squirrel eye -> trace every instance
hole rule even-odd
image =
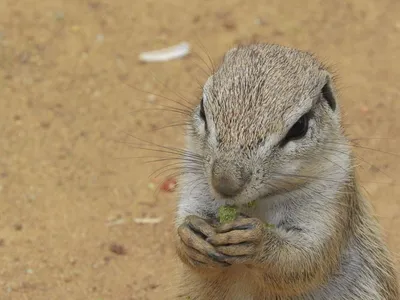
[[[301,138],[305,136],[308,130],[309,120],[309,115],[308,113],[304,115],[292,126],[292,127],[289,131],[286,136],[282,142],[282,144],[286,144],[288,141],[292,140],[296,140]]]
[[[201,119],[205,122],[205,126],[207,126],[207,121],[204,108],[204,104],[203,97],[200,102],[200,110],[199,114]]]

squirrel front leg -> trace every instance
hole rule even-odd
[[[208,269],[213,269],[215,272],[223,267],[229,266],[229,264],[223,261],[228,258],[216,250],[210,243],[206,241],[207,238],[216,234],[214,227],[209,224],[206,220],[194,215],[190,215],[185,218],[182,223],[178,226],[175,238],[176,251],[178,256],[184,264],[199,271],[204,271]]]
[[[288,296],[305,292],[319,285],[325,281],[338,264],[340,248],[333,242],[339,240],[333,237],[323,240],[313,240],[314,232],[309,235],[299,228],[292,232],[279,228],[270,228],[257,218],[241,218],[231,223],[222,225],[216,228],[216,234],[206,240],[219,252],[227,256],[223,261],[230,264],[243,264],[259,271],[262,276],[262,282],[269,290],[284,296]]]

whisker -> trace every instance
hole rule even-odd
[[[203,51],[206,55],[211,65],[211,66],[210,70],[211,74],[215,73],[216,68],[214,62],[208,52],[206,48],[202,43],[198,37],[199,36],[195,35],[196,39],[198,43],[198,44]],[[206,65],[209,67],[207,64]]]
[[[114,141],[118,143],[124,144],[131,148],[136,149],[148,151],[164,153],[171,154],[178,154],[182,155],[182,153],[170,151],[165,150],[161,149],[151,148],[147,148],[143,146],[136,146],[136,144],[132,144],[128,142],[124,141]]]
[[[122,81],[122,83],[123,83],[131,88],[143,93],[151,95],[164,99],[168,101],[170,101],[181,106],[182,106],[190,111],[193,109],[193,108],[182,103],[178,101],[167,97],[162,95],[147,91],[143,90],[140,89],[126,82]]]
[[[212,74],[212,69],[208,66],[206,62],[199,54],[195,52],[196,53],[193,53],[195,56],[196,57],[207,66],[208,70],[208,72],[200,66],[198,66],[203,72],[207,77],[211,75],[209,74]]]
[[[128,136],[139,141],[143,143],[146,143],[150,145],[171,151],[175,151],[173,152],[179,154],[190,155],[188,154],[201,158],[203,157],[199,155],[194,153],[193,153],[186,149],[182,149],[174,147],[169,147],[160,145],[153,142],[146,141],[137,137],[133,135],[128,132],[125,132]]]
[[[176,174],[181,175],[191,174],[196,175],[200,175],[202,174],[200,169],[196,170],[197,169],[192,169],[188,170],[177,167],[176,168],[172,168],[164,170],[156,174],[154,174],[154,177],[159,177],[164,174],[171,171],[176,171],[176,172],[172,174]],[[170,174],[169,176],[171,176]]]
[[[350,141],[365,140],[399,140],[395,138],[383,137],[359,137],[357,138],[350,138]]]
[[[114,157],[113,159],[117,160],[132,159],[140,159],[151,158],[156,159],[160,158],[161,159],[165,157],[155,156],[128,156],[126,157]],[[168,158],[164,158],[166,159],[173,160],[181,160],[181,157],[172,157]]]
[[[151,132],[153,132],[164,129],[169,128],[184,126],[190,126],[190,123],[188,122],[184,122],[186,123],[176,123],[164,126],[158,127],[150,131]]]
[[[351,146],[355,147],[353,148],[358,148],[367,150],[379,152],[385,154],[392,155],[398,157],[400,157],[400,154],[394,153],[372,148],[358,145],[356,144],[352,144]],[[340,143],[327,141],[327,143],[341,145],[346,145],[346,143]]]
[[[303,188],[305,188],[305,186],[296,185],[296,189],[299,189],[307,195],[311,197],[312,195],[304,191]],[[279,178],[272,178],[275,179],[278,181],[280,181],[284,183],[285,184],[292,184],[292,182],[290,182],[290,181]],[[294,191],[294,190],[291,191],[285,188],[283,188],[285,191],[285,192],[289,193],[290,196],[293,200],[297,200],[295,199],[293,199],[293,198],[290,194],[290,193]],[[278,190],[281,190],[282,188],[278,188]],[[322,196],[326,198],[328,197],[324,196]],[[317,191],[316,193],[318,194]]]
[[[282,190],[286,192],[287,193],[288,193],[290,192],[291,191],[286,188],[284,187],[279,187],[271,182],[268,182],[267,184],[276,190]],[[272,177],[272,179],[275,179],[275,178]],[[279,179],[277,179],[277,180],[281,180]]]
[[[164,105],[158,105],[164,108],[144,108],[135,110],[130,112],[130,114],[134,116],[136,114],[134,113],[139,113],[147,111],[163,111],[163,112],[167,111],[171,112],[176,113],[190,117],[192,116],[192,111],[188,111],[186,110]]]
[[[333,164],[338,167],[344,171],[347,171],[344,167],[333,161],[322,155],[321,154],[322,158],[323,158]]]
[[[343,181],[327,178],[323,178],[314,176],[295,174],[287,174],[283,173],[273,172],[273,174],[280,176],[290,177],[297,178],[304,178],[311,179],[315,181],[322,181],[331,182],[340,183]],[[377,182],[365,181],[361,181],[365,183],[370,183],[383,184],[397,186],[396,184],[385,182]]]
[[[322,181],[339,183],[343,181],[327,178],[323,178],[314,176],[306,175],[295,174],[285,173],[273,172],[270,174],[272,174],[285,177],[299,178],[306,179],[311,179],[317,181]]]
[[[199,187],[200,185],[204,185],[207,186],[207,182],[202,180],[203,179],[198,179],[199,182],[193,186],[191,190],[189,192],[189,196],[191,195],[193,191]],[[194,180],[193,182],[195,182]]]
[[[181,170],[182,168],[182,166],[175,167],[173,166],[177,164],[169,164],[167,165],[157,169],[157,170],[153,172],[148,176],[151,177],[159,177],[167,172],[172,171]]]
[[[314,188],[309,187],[311,186],[302,185],[297,187],[299,189],[304,193],[309,196],[312,197],[313,195],[311,193],[317,193],[319,196],[327,200],[332,203],[337,204],[339,204],[338,203],[334,198],[330,198],[325,195],[324,196],[321,192]],[[276,180],[280,180],[283,182],[287,184],[290,184],[291,182],[279,179]],[[348,206],[348,205],[343,203],[339,203],[341,205],[345,205],[347,208]],[[311,192],[310,194],[309,192],[306,191],[304,191],[307,190]],[[345,194],[350,194],[348,193],[342,193]],[[294,200],[296,200],[295,198]]]
[[[196,82],[197,86],[197,93],[200,94],[201,94],[204,86],[205,85],[201,82],[200,82],[198,78],[193,76],[192,74],[188,73],[188,74],[192,80]],[[202,68],[196,64],[196,67],[200,68],[201,70]]]
[[[154,163],[166,161],[173,161],[171,160],[179,161],[180,164],[184,164],[185,162],[187,163],[191,163],[195,165],[197,164],[201,164],[204,162],[200,160],[188,159],[186,159],[178,157],[173,157],[171,158],[164,158],[154,159],[149,161],[145,161],[146,165],[148,163]]]
[[[370,163],[366,160],[356,153],[352,152],[353,156],[355,156],[356,160],[359,160],[368,165],[372,168],[378,169],[377,170],[388,178],[392,180],[394,179],[390,176],[390,175],[374,165]],[[328,151],[337,152],[344,154],[346,153],[339,150],[340,149],[322,148],[323,149]]]
[[[147,151],[164,153],[174,155],[170,157],[158,156],[147,156],[129,157],[125,159],[132,159],[151,158],[155,158],[152,160],[146,161],[142,164],[161,162],[162,161],[168,161],[177,160],[181,162],[179,163],[186,163],[184,162],[194,165],[201,165],[203,164],[203,160],[201,157],[195,156],[189,153],[184,155],[177,153],[172,152],[165,150],[155,149],[137,146],[132,146],[126,143],[127,142],[121,142],[132,148]],[[122,159],[124,158],[120,158],[118,159]]]
[[[165,84],[164,84],[159,80],[157,78],[154,74],[155,73],[151,73],[153,74],[152,76],[155,81],[159,84],[164,87],[168,90],[174,94],[179,98],[185,102],[190,105],[192,105],[185,97],[176,90],[173,90],[170,88]],[[181,102],[177,101],[175,102],[178,103],[183,106],[188,107],[184,105]],[[187,108],[191,108],[190,106]]]

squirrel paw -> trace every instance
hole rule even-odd
[[[215,229],[205,220],[196,216],[187,216],[183,224],[178,227],[178,234],[180,238],[179,250],[182,260],[193,267],[203,267],[207,268],[224,267],[231,265],[226,262],[227,256],[224,255],[218,252],[206,239],[216,234]]]
[[[223,261],[229,264],[248,264],[253,262],[258,259],[263,247],[263,242],[265,238],[265,228],[264,224],[261,220],[254,218],[240,218],[233,222],[225,224],[223,224],[216,228],[216,234],[211,236],[206,239],[215,249],[225,257]]]

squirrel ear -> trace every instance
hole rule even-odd
[[[324,100],[326,101],[334,112],[336,109],[336,99],[335,95],[334,90],[330,76],[327,76],[326,78],[326,82],[321,91],[321,94]]]

